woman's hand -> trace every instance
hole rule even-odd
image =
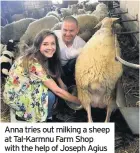
[[[81,104],[80,100],[78,99],[79,100],[75,103],[77,104]]]

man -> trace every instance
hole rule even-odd
[[[80,54],[80,50],[79,49],[83,47],[85,45],[85,41],[77,35],[79,31],[78,21],[73,17],[71,16],[67,16],[63,21],[62,25],[61,30],[58,30],[54,31],[58,38],[60,49],[60,55],[62,67],[64,72],[64,77],[63,75],[62,79],[67,86],[69,86],[75,84],[74,71],[75,73],[75,64],[77,56]]]

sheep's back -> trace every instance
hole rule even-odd
[[[80,31],[78,32],[81,33],[86,30],[88,29],[89,30],[94,30],[94,28],[98,22],[97,18],[96,17],[91,15],[84,14],[82,15],[78,15],[76,18],[78,22]]]
[[[39,33],[41,30],[46,29],[51,29],[55,24],[59,22],[59,21],[56,17],[52,16],[49,16],[42,18],[31,23],[25,33],[21,38],[20,41],[24,40],[27,45],[32,44],[33,41],[37,33]]]
[[[27,29],[27,28],[30,23],[35,21],[35,19],[29,18],[25,18],[27,19],[22,19],[18,21],[10,23],[3,27],[1,32],[3,33],[1,34],[2,36],[1,38],[2,42],[6,44],[11,39],[15,40],[19,40],[20,38],[24,33]]]

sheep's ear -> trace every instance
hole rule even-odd
[[[112,22],[119,20],[119,18],[111,18],[112,20]]]
[[[102,22],[99,22],[94,28],[94,29],[100,27],[102,24]]]

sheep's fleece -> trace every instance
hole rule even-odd
[[[114,89],[117,82],[117,81],[122,74],[122,64],[119,62],[115,60],[115,37],[112,31],[111,24],[112,26],[113,21],[118,20],[115,18],[109,18],[107,17],[102,20],[103,21],[96,26],[98,26],[102,24],[102,26],[92,37],[85,45],[82,49],[81,53],[78,57],[76,63],[75,75],[76,79],[76,83],[78,91],[78,97],[88,114],[88,121],[92,123],[91,112],[91,106],[96,107],[103,108],[107,106],[107,111],[106,122],[109,121],[110,115],[115,106],[115,99],[113,95],[114,93]],[[119,50],[120,52],[120,48],[116,48]]]
[[[31,22],[35,21],[35,19],[29,18],[25,18],[27,19],[22,19],[18,21],[15,22],[15,21],[9,24],[8,24],[5,26],[1,28],[1,40],[3,44],[7,44],[10,39],[15,40],[19,40],[25,32],[27,29],[27,28]]]
[[[42,18],[35,21],[31,23],[25,33],[21,38],[20,41],[25,43],[30,46],[31,45],[32,45],[34,38],[38,32],[39,33],[41,30],[46,29],[51,29],[55,24],[59,22],[59,21],[56,17],[52,16],[49,16]]]

